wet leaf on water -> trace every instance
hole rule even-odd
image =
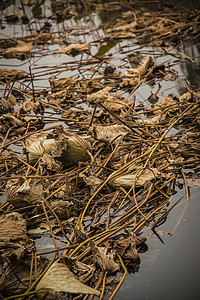
[[[85,43],[81,44],[75,43],[77,44],[73,43],[75,44],[70,44],[70,45],[64,48],[59,48],[57,52],[60,53],[71,55],[76,55],[82,52],[84,52],[89,53],[90,51],[90,43]]]
[[[53,264],[48,270],[37,285],[36,290],[38,296],[41,300],[47,293],[47,298],[44,299],[55,299],[55,296],[57,292],[61,292],[79,294],[89,294],[98,295],[101,293],[100,292],[84,284],[76,278],[76,276],[72,273],[67,265],[63,263],[60,263],[57,261],[53,263]]]

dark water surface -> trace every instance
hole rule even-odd
[[[183,201],[178,207],[171,211],[165,223],[158,228],[158,232],[165,234],[161,237],[165,244],[161,243],[155,235],[152,236],[148,242],[148,251],[140,255],[141,259],[141,263],[139,271],[134,274],[129,274],[126,278],[124,283],[117,295],[116,300],[129,299],[142,300],[146,299],[153,300],[170,300],[180,300],[199,299],[200,291],[199,277],[200,267],[200,261],[199,257],[200,245],[199,233],[200,223],[200,188],[191,189],[191,197],[183,217],[181,220],[179,225],[172,236],[169,235],[181,216],[187,202]]]

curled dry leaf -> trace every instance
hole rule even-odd
[[[22,118],[17,117],[10,113],[8,113],[3,115],[0,118],[0,131],[2,135],[6,134],[8,130],[12,127],[15,127],[15,131],[17,127],[23,130],[23,125],[26,123],[20,119]]]
[[[34,112],[38,109],[39,105],[39,104],[32,102],[34,101],[28,100],[24,102],[19,108],[17,112],[18,116],[19,114],[23,114],[29,112]]]
[[[138,179],[137,175],[138,175],[140,171],[139,170],[133,173],[128,173],[123,175],[119,175],[119,176],[112,179],[107,184],[113,188],[122,187],[127,188],[131,188],[135,182],[135,186],[138,187],[143,186],[147,180],[149,181],[155,178],[160,173],[157,168],[152,168],[150,169],[145,169],[139,177]],[[113,173],[110,176],[111,178],[114,173]]]
[[[154,110],[156,114],[156,115],[160,115],[162,121],[163,120],[165,119],[167,115],[173,115],[179,108],[179,103],[180,105],[179,98],[179,97],[172,93],[166,97],[159,101],[160,102],[154,105]]]
[[[18,294],[20,294],[25,293],[30,283],[30,279],[31,261],[27,260],[27,256],[26,259],[18,259],[14,256],[10,256],[12,257],[7,258],[7,260],[3,259],[3,264],[1,259],[0,272],[0,287],[1,295],[5,298]],[[39,276],[42,272],[48,261],[47,259],[37,257],[37,276]],[[33,283],[36,279],[34,271],[32,275],[32,279]],[[17,224],[18,227],[21,224]]]
[[[57,92],[55,92],[47,96],[47,100],[48,100],[50,104],[56,105],[60,105],[62,103],[67,101],[68,100],[73,100],[73,94],[72,94],[68,92],[67,93],[67,88],[66,90],[62,90]]]
[[[110,96],[110,92],[112,88],[108,86],[103,89],[95,93],[90,94],[92,95],[87,95],[87,100],[90,102],[97,103],[95,102],[103,101]]]
[[[90,43],[86,43],[80,44],[78,43],[74,43],[64,48],[59,48],[57,52],[60,53],[71,55],[76,55],[80,53],[81,52],[90,52]]]
[[[79,294],[87,294],[98,295],[101,293],[100,292],[84,284],[76,278],[76,276],[72,273],[67,265],[58,261],[57,261],[53,263],[53,264],[48,270],[42,278],[38,284],[36,288],[36,291],[39,298],[40,299],[47,295],[47,298],[45,297],[45,299],[54,299],[57,292],[61,292]]]
[[[12,70],[11,68],[11,70],[3,68],[4,69],[0,69],[0,80],[3,81],[13,81],[23,79],[27,76],[26,75],[24,72],[17,70]]]
[[[139,260],[140,258],[137,252],[136,247],[136,243],[135,236],[133,232],[128,231],[128,237],[121,240],[114,241],[114,243],[113,248],[125,259],[135,260]]]
[[[32,47],[32,43],[26,43],[20,40],[16,40],[17,44],[17,46],[8,48],[2,53],[5,55],[7,55],[12,56],[25,54],[31,51]]]
[[[18,208],[24,207],[35,203],[40,202],[44,199],[44,193],[42,185],[40,183],[34,184],[36,185],[30,184],[29,185],[28,180],[23,177],[18,178],[15,183],[11,185],[11,186],[8,190],[6,196],[7,201],[15,207]]]
[[[148,55],[145,61],[140,67],[135,69],[136,68],[131,68],[126,70],[121,76],[124,77],[129,77],[142,76],[146,74],[149,68],[151,68],[154,64],[154,60],[152,56],[150,55]]]
[[[74,86],[76,84],[77,80],[75,77],[63,77],[65,78],[49,79],[50,85],[52,90],[61,89],[63,90],[65,88],[69,88],[67,87]]]
[[[43,174],[43,171],[44,169],[47,170],[58,172],[60,171],[62,167],[61,163],[55,160],[50,154],[46,153],[45,153],[41,155],[43,156],[41,157],[40,157],[39,161],[40,171],[41,169],[41,174]]]
[[[50,203],[50,206],[55,213],[56,213],[59,219],[66,220],[70,218],[73,214],[70,210],[70,206],[72,210],[72,203],[68,202],[70,201],[62,200],[55,200]]]
[[[104,85],[100,83],[100,79],[98,78],[93,78],[89,79],[84,79],[80,80],[80,83],[82,87],[86,90],[87,94],[93,93],[101,89],[103,89]]]
[[[105,107],[106,108],[112,111],[118,111],[124,109],[126,109],[132,102],[122,96],[121,93],[117,92],[113,95],[110,94],[111,87],[105,87],[105,88],[95,93],[90,94],[92,95],[87,95],[87,100],[90,102],[98,103],[98,102],[102,103]]]
[[[31,163],[36,161],[40,158],[46,153],[50,154],[53,158],[59,161],[64,165],[68,167],[78,163],[80,161],[87,161],[90,157],[91,147],[89,142],[77,135],[63,129],[61,125],[55,128],[54,132],[47,134],[43,133],[38,135],[37,134],[29,137],[26,142],[27,145],[26,150],[29,156],[29,159]]]
[[[115,251],[112,251],[108,253],[108,249],[105,247],[100,247],[94,246],[95,255],[95,259],[96,261],[101,267],[104,272],[113,273],[117,271],[120,267],[120,265],[114,261]]]
[[[113,143],[115,144],[119,142],[119,140],[130,132],[130,129],[124,125],[110,125],[108,126],[96,125],[93,130],[96,138],[99,140],[102,140],[106,142]]]
[[[0,216],[0,241],[1,253],[5,255],[6,255],[7,258],[13,255],[13,254],[20,258],[29,253],[34,249],[34,242],[27,236],[26,223],[25,219],[23,219],[22,215],[16,212],[14,212],[9,214],[3,215]]]
[[[51,153],[52,148],[54,147],[56,142],[55,141],[54,139],[45,139],[47,138],[40,139],[40,138],[34,142],[27,147],[26,146],[26,150],[28,154],[29,158],[29,162],[32,163],[36,161],[40,158],[45,154]]]
[[[136,22],[134,21],[128,24],[124,24],[116,25],[106,30],[106,34],[111,35],[113,39],[114,38],[132,38],[136,37],[136,34],[134,32],[136,24]]]
[[[51,151],[52,156],[57,158],[60,161],[66,166],[71,166],[78,163],[80,161],[87,161],[90,157],[91,150],[91,146],[89,142],[79,136],[75,134],[65,130],[61,127],[57,127],[54,132],[55,134],[56,143],[56,147]]]
[[[16,99],[12,94],[7,98],[2,97],[1,99],[1,103],[6,110],[14,111],[12,110],[14,110],[14,106],[16,103]]]
[[[90,194],[92,195],[96,189],[101,183],[102,185],[102,180],[93,175],[91,175],[88,177],[84,174],[80,174],[79,177],[80,178],[84,181],[86,185],[90,187]]]

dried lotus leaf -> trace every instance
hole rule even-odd
[[[75,77],[65,77],[63,78],[49,79],[50,85],[52,90],[61,89],[62,89],[62,92],[64,88],[68,88],[70,86],[74,86],[76,84],[77,80]]]
[[[3,81],[10,81],[8,82],[13,81],[23,79],[26,77],[26,74],[19,70],[11,69],[11,70],[3,68],[1,69],[0,70],[0,80]]]
[[[53,139],[46,139],[40,140],[40,139],[29,145],[31,146],[26,147],[26,150],[28,153],[30,163],[37,161],[40,158],[46,153],[51,153],[52,148],[55,146],[55,140]]]
[[[130,188],[135,184],[136,187],[140,187],[144,185],[147,180],[149,181],[155,178],[159,173],[159,172],[156,168],[153,168],[149,169],[145,169],[139,177],[138,176],[138,172],[130,173],[125,174],[112,179],[107,184],[113,188],[122,187],[126,188]],[[112,175],[113,174],[109,175],[112,176]]]
[[[154,64],[154,60],[152,56],[150,55],[149,54],[143,64],[139,67],[135,69],[136,68],[130,68],[125,71],[126,72],[121,75],[123,77],[129,77],[142,76],[146,74],[149,68],[151,68]]]
[[[41,184],[37,184],[34,186],[29,184],[27,179],[23,178],[25,177],[20,177],[8,190],[6,196],[7,201],[15,207],[18,208],[24,207],[43,200],[43,189]]]
[[[55,299],[56,293],[62,292],[80,294],[88,294],[99,295],[100,293],[99,291],[87,286],[77,279],[75,275],[71,272],[68,266],[63,263],[57,261],[52,264],[52,265],[47,271],[40,281],[39,282],[36,288],[37,295],[39,299],[43,299],[44,295],[46,300],[47,299]]]
[[[85,43],[81,44],[77,43],[73,43],[68,46],[64,48],[59,48],[57,52],[60,53],[71,55],[76,55],[82,52],[89,52],[90,50],[90,43]]]
[[[91,154],[91,147],[90,143],[86,141],[86,140],[75,134],[65,130],[61,127],[57,127],[53,134],[53,138],[54,136],[56,141],[55,146],[51,151],[51,155],[55,158],[56,158],[60,161],[66,166],[68,167],[78,163],[80,161],[86,161],[90,158]]]
[[[94,103],[96,102],[103,101],[110,96],[110,91],[112,88],[108,86],[106,87],[105,88],[100,90],[97,92],[93,93],[89,95],[87,95],[87,100],[90,102],[94,102]]]
[[[130,132],[130,129],[127,127],[128,126],[115,124],[116,125],[101,126],[103,125],[96,125],[94,128],[94,130],[96,137],[98,140],[102,140],[106,142],[117,144],[120,140],[120,139],[126,135]]]
[[[24,54],[31,51],[32,47],[32,43],[26,43],[20,40],[17,40],[17,46],[13,47],[11,47],[5,50],[4,53],[4,54],[8,55],[9,54],[15,55],[16,54]]]
[[[114,251],[108,252],[108,249],[105,247],[99,247],[95,246],[94,251],[95,249],[95,259],[99,264],[104,272],[113,273],[117,271],[120,267],[120,265],[114,261],[115,252]]]
[[[75,134],[70,132],[63,129],[62,126],[58,126],[53,132],[48,134],[34,135],[28,138],[26,142],[27,145],[26,150],[28,153],[30,162],[34,162],[43,157],[44,154],[46,153],[52,156],[56,160],[60,162],[64,165],[68,167],[78,163],[80,161],[85,161],[89,159],[91,155],[91,148],[90,143],[86,140]]]
[[[77,135],[65,132],[65,136],[67,139],[67,150],[62,154],[61,159],[66,166],[70,166],[80,161],[87,161],[90,157],[89,152],[91,151],[91,147],[89,143],[88,142]]]

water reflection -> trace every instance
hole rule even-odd
[[[180,68],[182,72],[190,85],[192,89],[199,88],[200,86],[200,62],[199,58],[200,54],[200,44],[193,45],[194,41],[186,41],[183,46],[181,50],[183,49],[184,54],[188,56],[193,58],[194,62],[192,63],[188,60],[185,62],[180,64]],[[179,90],[181,94],[183,91],[181,88]]]

